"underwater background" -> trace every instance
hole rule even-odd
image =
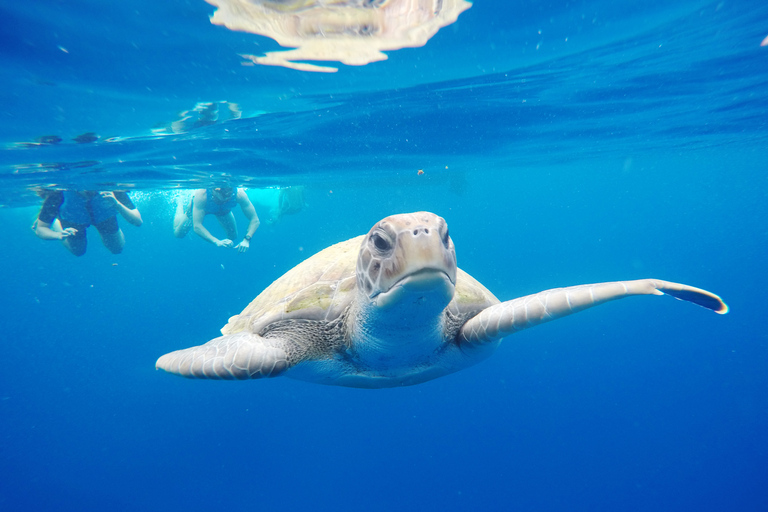
[[[768,510],[768,335],[765,328],[768,234],[768,3],[761,1],[478,1],[420,46],[384,50],[389,59],[357,66],[322,62],[339,70],[332,73],[268,66],[240,57],[282,50],[275,39],[210,23],[216,7],[201,0],[40,2],[0,4],[0,238],[2,242],[0,337],[4,361],[0,373],[0,510],[177,510],[240,509],[335,510]],[[329,387],[282,378],[247,382],[190,381],[154,370],[157,356],[210,340],[264,288],[297,263],[333,243],[361,234],[386,215],[421,210],[436,212],[448,221],[460,265],[503,301],[559,286],[650,277],[686,283],[718,293],[732,309],[724,316],[666,297],[631,297],[505,338],[492,358],[467,370],[416,386],[378,390]],[[212,186],[223,179],[251,189],[303,186],[304,209],[268,223],[270,212],[256,205],[262,222],[245,255],[208,244],[192,233],[180,241],[171,234],[176,197],[184,190]],[[91,227],[88,252],[78,258],[29,230],[40,208],[37,188],[128,189],[145,222],[139,229],[120,221],[127,242],[122,255],[108,253]],[[348,5],[370,11],[398,1],[349,0]],[[279,9],[300,11],[313,2],[270,0]],[[457,2],[399,2],[426,11]],[[368,25],[356,29],[363,39],[371,37]],[[246,219],[235,211],[242,234]]]

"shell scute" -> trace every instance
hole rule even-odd
[[[233,316],[221,331],[224,335],[248,330],[257,334],[274,321],[290,319],[334,320],[344,310],[353,299],[356,288],[355,271],[357,258],[363,235],[331,246],[317,253],[297,265],[275,281],[263,291],[238,315]]]
[[[481,283],[461,269],[457,269],[457,280],[454,297],[449,307],[452,311],[461,313],[477,311],[478,312],[488,307],[500,303],[499,299],[483,285]]]

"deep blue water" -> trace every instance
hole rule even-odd
[[[3,241],[0,398],[0,509],[9,510],[311,509],[316,510],[768,510],[768,336],[765,329],[768,240],[768,51],[768,5],[763,2],[477,2],[422,47],[388,51],[389,60],[323,74],[242,64],[238,54],[276,50],[274,40],[211,25],[212,6],[201,0],[123,3],[50,1],[0,6],[0,204],[0,237]],[[725,317],[663,296],[619,301],[508,337],[490,360],[455,374],[413,387],[377,391],[327,387],[282,378],[250,382],[189,381],[153,369],[158,355],[212,339],[264,287],[306,257],[335,242],[361,234],[386,214],[430,210],[448,220],[460,265],[504,300],[559,286],[650,276],[699,286],[720,294],[732,309]],[[172,237],[172,189],[202,187],[222,176],[249,187],[305,185],[307,209],[259,228],[246,255],[216,248],[191,234],[181,241]],[[87,255],[76,259],[56,243],[38,240],[29,229],[39,209],[36,186],[106,189],[129,186],[145,220],[140,229],[122,223],[128,244],[118,257],[105,251],[91,228]],[[200,101],[238,103],[242,117],[168,134],[168,125]],[[95,143],[77,144],[71,139],[88,131],[101,136]],[[59,144],[24,145],[54,134]]]

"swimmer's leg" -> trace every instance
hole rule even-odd
[[[76,234],[63,239],[62,244],[74,255],[79,257],[84,255],[87,248],[87,239],[86,235],[87,225],[74,225],[68,224],[66,228],[72,227],[77,230]],[[61,224],[59,223],[58,228],[63,231]],[[51,228],[53,229],[54,224],[53,222]]]
[[[114,254],[120,254],[122,251],[125,244],[125,239],[122,230],[118,229],[117,233],[106,235],[102,234],[101,236],[103,245],[111,252]]]
[[[114,254],[118,254],[122,252],[125,242],[124,234],[118,225],[116,217],[113,216],[95,226],[99,232],[103,244],[108,250]]]
[[[217,215],[216,217],[219,222],[224,229],[226,233],[228,239],[234,242],[237,238],[237,228],[236,223],[233,212],[231,211],[224,215]]]

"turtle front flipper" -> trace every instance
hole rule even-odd
[[[653,279],[612,282],[553,289],[501,303],[487,308],[466,322],[459,333],[459,342],[476,343],[492,342],[521,330],[569,315],[612,300],[635,295],[670,295],[678,299],[691,302],[721,314],[728,313],[728,307],[718,296],[707,291],[682,284]]]
[[[279,376],[290,366],[286,352],[280,346],[281,340],[263,338],[249,332],[239,332],[216,338],[202,345],[172,352],[161,356],[156,363],[156,368],[188,378],[240,380]]]

